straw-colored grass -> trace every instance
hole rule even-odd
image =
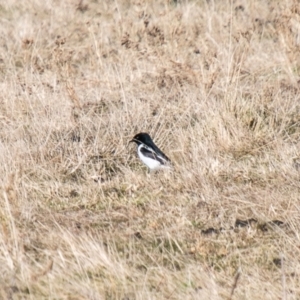
[[[70,1],[9,0],[0,4],[0,193],[0,299],[300,299],[300,293],[300,155],[300,87],[299,83],[300,53],[300,7],[298,1],[161,1]],[[135,146],[127,142],[140,131],[148,132],[157,144],[172,160],[174,167],[172,172],[149,173],[137,157]]]

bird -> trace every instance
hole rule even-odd
[[[138,145],[137,150],[138,155],[141,160],[150,170],[150,171],[155,170],[163,169],[166,168],[170,168],[171,161],[170,160],[154,143],[152,139],[148,133],[147,133],[142,132],[135,135],[130,142],[134,142]]]

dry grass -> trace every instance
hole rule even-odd
[[[1,299],[300,299],[300,198],[299,194],[300,150],[300,108],[299,83],[300,7],[298,1],[132,1],[11,1],[0,5],[1,38],[0,53],[1,96],[0,115],[0,174],[1,192],[0,219]],[[147,174],[147,170],[137,159],[134,146],[126,144],[138,131],[148,131],[176,166],[172,173]]]

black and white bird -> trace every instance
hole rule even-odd
[[[170,168],[171,161],[170,160],[154,143],[148,133],[137,133],[130,142],[134,142],[138,145],[137,149],[138,155],[142,162],[149,167],[150,170],[156,170],[166,168]]]

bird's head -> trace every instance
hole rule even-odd
[[[148,133],[139,133],[135,135],[130,142],[134,142],[138,145],[143,144],[151,144],[152,142],[152,140]]]

